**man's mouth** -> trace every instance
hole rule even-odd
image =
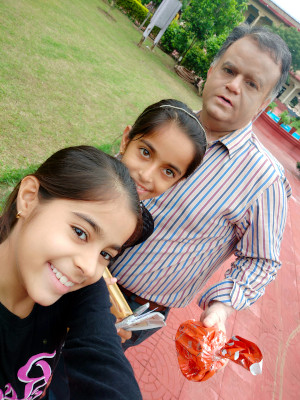
[[[218,96],[218,98],[222,100],[224,102],[231,106],[232,106],[232,105],[231,101],[227,98],[223,96]]]
[[[50,265],[50,266],[56,277],[63,285],[67,287],[71,287],[74,286],[74,283],[72,282],[64,275],[59,271],[51,264]]]

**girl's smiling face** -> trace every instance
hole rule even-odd
[[[194,146],[191,140],[177,124],[173,122],[168,122],[158,128],[150,134],[138,136],[131,140],[129,139],[130,125],[125,129],[121,145],[121,152],[123,152],[122,162],[128,167],[131,176],[135,181],[140,200],[148,199],[160,195],[184,177],[187,170],[194,157],[195,153]]]
[[[37,199],[31,203],[33,194],[28,190],[23,192],[23,199],[18,200],[18,210],[22,210],[21,217],[18,221],[12,233],[12,241],[15,250],[12,268],[20,285],[20,291],[24,293],[24,297],[29,296],[33,301],[45,306],[51,305],[67,292],[74,291],[93,283],[100,279],[111,258],[116,256],[123,243],[131,236],[135,229],[137,221],[124,196],[119,195],[107,202],[63,200],[59,199],[39,203]],[[32,187],[32,177],[27,177],[30,181],[23,181],[24,186]]]

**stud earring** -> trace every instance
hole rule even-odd
[[[21,217],[22,211],[18,211],[16,215],[16,219],[19,219]]]

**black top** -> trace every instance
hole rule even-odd
[[[47,308],[36,304],[28,317],[21,319],[9,311],[0,303],[0,397],[19,399],[47,399],[45,392],[51,380],[52,374],[64,343],[64,358],[70,389],[71,400],[95,399],[108,400],[142,400],[141,395],[131,367],[123,352],[115,327],[115,318],[110,312],[110,305],[108,291],[105,283],[102,278],[99,282],[63,296],[55,303]]]

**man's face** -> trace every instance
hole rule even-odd
[[[203,93],[203,107],[201,116],[204,124],[212,131],[223,133],[229,132],[241,128],[251,121],[270,101],[269,95],[280,76],[280,66],[275,63],[268,52],[262,51],[254,40],[248,37],[245,37],[232,44],[214,66],[211,67],[208,73],[206,82]]]

